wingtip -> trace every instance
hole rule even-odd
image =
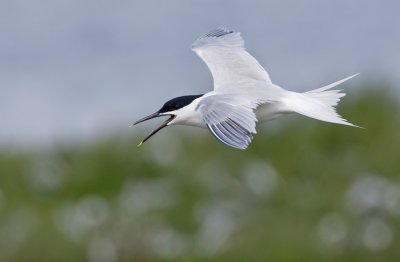
[[[233,30],[231,30],[225,27],[218,27],[216,28],[211,30],[202,36],[201,38],[214,37],[219,37],[230,34],[236,32]]]

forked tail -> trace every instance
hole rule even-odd
[[[351,76],[328,85],[317,89],[302,93],[290,92],[287,98],[286,103],[290,110],[309,117],[323,121],[339,124],[347,125],[357,127],[359,127],[349,122],[338,114],[335,107],[337,105],[341,98],[345,96],[345,93],[341,93],[342,90],[329,90],[332,88],[358,75],[356,74]]]

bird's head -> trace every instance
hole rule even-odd
[[[182,96],[174,98],[168,101],[156,112],[137,121],[130,125],[132,126],[151,119],[164,116],[169,116],[163,123],[137,145],[140,146],[151,137],[159,131],[165,127],[173,123],[173,120],[178,117],[183,108],[190,104],[197,98],[201,97],[203,95],[190,95],[186,96]]]

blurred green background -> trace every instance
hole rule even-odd
[[[272,0],[204,0],[168,1],[28,0],[0,1],[0,262],[39,261],[141,262],[164,261],[319,261],[400,261],[400,111],[399,98],[400,64],[399,1],[321,0],[286,1]],[[348,121],[366,128],[361,129],[324,123],[296,115],[291,115],[258,126],[258,132],[248,150],[240,151],[223,146],[206,130],[177,126],[166,128],[139,149],[136,144],[160,123],[161,119],[129,129],[129,123],[158,109],[167,100],[177,96],[204,93],[212,89],[212,78],[206,66],[189,48],[197,37],[218,26],[241,32],[247,48],[268,71],[274,83],[293,91],[308,91],[356,73],[361,75],[340,86],[347,94],[337,109]]]
[[[353,89],[339,106],[339,112],[352,122],[366,128],[360,129],[324,123],[295,115],[285,117],[258,127],[258,133],[248,150],[242,151],[229,148],[221,144],[206,131],[188,127],[169,127],[138,149],[135,144],[153,127],[128,129],[123,133],[100,137],[85,143],[77,142],[30,148],[3,146],[0,151],[0,261],[400,261],[400,135],[400,110],[397,94],[390,93],[389,87],[364,85]]]

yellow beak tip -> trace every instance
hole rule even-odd
[[[143,141],[141,142],[136,146],[139,147],[143,145]]]

